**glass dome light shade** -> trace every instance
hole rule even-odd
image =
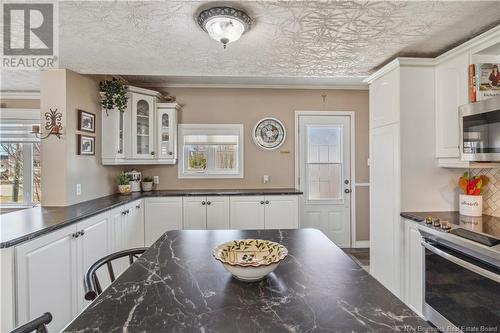
[[[245,27],[243,23],[235,19],[228,17],[212,17],[205,22],[205,29],[211,38],[225,45],[238,40],[245,31]]]

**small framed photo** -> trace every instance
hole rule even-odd
[[[90,113],[82,110],[78,110],[78,130],[83,131],[94,133],[95,133],[95,114]]]
[[[82,135],[78,135],[78,155],[95,155],[95,137],[88,136]]]

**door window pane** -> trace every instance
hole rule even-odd
[[[308,185],[309,183],[308,196],[308,200],[333,200],[342,198],[342,189],[341,178],[342,180],[341,164],[312,164],[308,164]]]
[[[2,143],[0,146],[0,159],[1,163],[0,168],[0,204],[11,203],[24,203],[23,193],[24,195],[23,182],[24,162],[23,159],[23,143]]]
[[[342,161],[342,132],[343,130],[341,125],[313,125],[307,127],[308,143],[308,162],[312,163],[319,162],[334,162],[338,163]]]

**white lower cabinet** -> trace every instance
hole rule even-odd
[[[421,242],[422,238],[418,230],[418,224],[414,221],[403,219],[404,227],[404,242],[405,246],[404,271],[405,277],[404,282],[405,286],[404,299],[405,303],[414,311],[421,316],[423,312],[424,292],[424,251]]]
[[[60,331],[78,312],[79,305],[78,294],[79,285],[83,279],[77,276],[78,269],[77,240],[73,235],[77,232],[77,226],[73,225],[66,228],[61,229],[16,247],[17,297],[17,314],[16,318],[17,326],[37,317],[48,311],[53,315],[53,320],[48,326],[49,331]]]
[[[266,196],[265,205],[265,229],[291,229],[298,228],[298,196],[294,195],[277,195],[275,196]]]
[[[274,195],[270,196],[251,196],[231,197],[230,214],[230,224],[232,229],[289,229],[298,228],[298,197],[289,195]]]
[[[265,229],[265,196],[234,196],[230,198],[230,223],[231,229]]]
[[[150,246],[162,235],[167,231],[172,230],[177,230],[182,229],[183,221],[183,208],[182,197],[160,197],[156,198],[145,198],[145,246]]]
[[[86,270],[93,262],[109,253],[110,246],[109,213],[103,213],[95,216],[68,227],[56,231],[16,247],[17,289],[17,324],[22,324],[46,312],[51,312],[53,320],[49,326],[49,331],[60,331],[86,304],[83,297],[83,276]]]
[[[192,229],[196,230],[211,229],[230,229],[229,216],[229,197],[225,196],[216,196],[200,197],[183,197],[183,229]]]

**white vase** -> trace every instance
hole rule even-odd
[[[459,197],[459,211],[460,215],[471,216],[477,217],[482,216],[483,199],[481,195],[478,196],[461,194]]]
[[[144,180],[141,184],[142,186],[142,190],[145,191],[152,191],[153,183],[154,182],[144,182]]]

